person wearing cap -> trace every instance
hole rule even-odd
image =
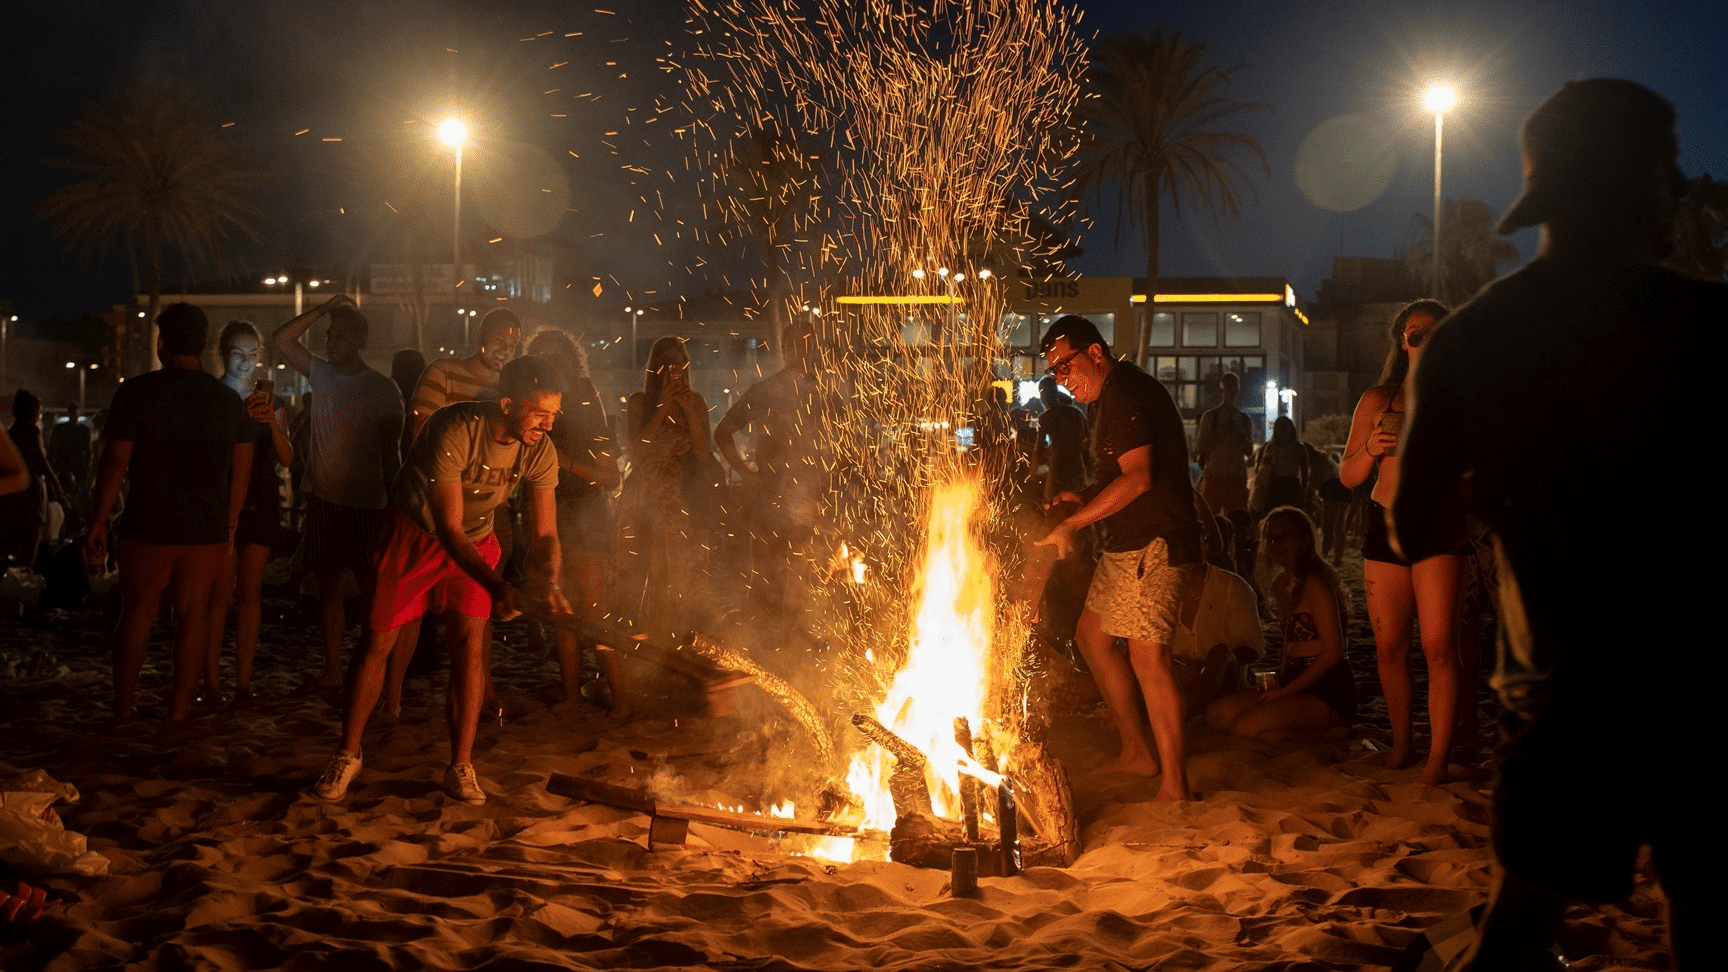
[[[1542,227],[1535,260],[1489,286],[1433,329],[1416,372],[1393,518],[1394,542],[1412,559],[1453,548],[1452,512],[1474,513],[1493,530],[1499,557],[1504,649],[1495,682],[1507,707],[1507,735],[1493,801],[1493,842],[1499,867],[1470,968],[1557,967],[1549,951],[1567,903],[1616,901],[1631,892],[1640,848],[1646,844],[1669,905],[1669,935],[1678,968],[1705,964],[1705,916],[1716,879],[1708,803],[1653,789],[1682,786],[1700,771],[1693,755],[1721,735],[1706,703],[1709,680],[1694,677],[1685,663],[1713,640],[1708,602],[1677,585],[1674,570],[1723,537],[1718,519],[1697,533],[1673,530],[1668,509],[1626,500],[1628,477],[1651,460],[1698,455],[1717,405],[1708,383],[1674,381],[1675,363],[1720,361],[1728,308],[1728,285],[1687,278],[1663,267],[1674,200],[1682,185],[1673,107],[1657,94],[1627,80],[1597,79],[1569,83],[1534,111],[1521,130],[1525,190],[1498,228]]]

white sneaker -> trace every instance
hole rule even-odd
[[[443,786],[453,798],[463,803],[476,806],[485,804],[487,798],[481,787],[475,770],[472,763],[464,762],[451,764],[446,773]]]
[[[332,756],[323,773],[313,787],[311,792],[318,798],[328,802],[342,799],[351,783],[361,769],[362,761],[360,757],[340,751]]]

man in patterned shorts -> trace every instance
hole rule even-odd
[[[1202,561],[1201,534],[1188,476],[1188,453],[1182,421],[1169,394],[1158,381],[1127,360],[1116,360],[1094,325],[1081,316],[1067,315],[1054,322],[1040,343],[1051,372],[1078,401],[1089,405],[1088,426],[1094,481],[1083,494],[1058,493],[1053,503],[1077,502],[1082,505],[1040,542],[1068,556],[1078,530],[1099,522],[1105,529],[1103,549],[1076,632],[1076,640],[1117,723],[1123,744],[1118,760],[1102,772],[1126,772],[1149,777],[1163,773],[1157,799],[1168,802],[1190,798],[1184,765],[1183,704],[1172,670],[1171,640],[1177,621],[1180,590],[1190,568]],[[1158,751],[1154,756],[1141,723],[1136,689],[1144,695]],[[1127,639],[1126,659],[1115,648],[1116,638]]]

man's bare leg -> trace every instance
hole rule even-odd
[[[205,666],[204,657],[209,645],[207,632],[210,589],[228,563],[226,543],[178,548],[167,591],[176,612],[176,626],[173,638],[174,660],[173,696],[168,717],[171,722],[182,722],[189,716],[191,703]]]
[[[447,700],[447,714],[452,752],[451,763],[470,763],[485,692],[483,637],[489,623],[483,619],[466,617],[455,612],[446,612],[444,616],[451,670]]]
[[[237,572],[238,598],[236,610],[236,692],[239,697],[250,693],[250,680],[262,624],[261,587],[270,552],[269,547],[257,544],[248,545],[240,552]]]
[[[1128,661],[1114,650],[1114,638],[1103,631],[1100,614],[1090,609],[1082,610],[1076,631],[1076,641],[1117,725],[1121,740],[1121,753],[1116,761],[1099,768],[1098,773],[1124,772],[1149,777],[1158,775],[1161,767],[1152,752],[1141,724],[1135,674]]]
[[[316,683],[319,687],[337,687],[343,685],[343,671],[341,661],[341,650],[345,627],[345,610],[343,600],[342,571],[338,570],[325,574],[319,574],[317,578],[319,598],[320,624],[323,648],[324,667]]]
[[[208,591],[207,615],[205,623],[207,646],[202,659],[202,681],[211,697],[219,697],[221,693],[220,670],[221,651],[226,631],[227,616],[234,597],[237,559],[233,551],[228,552],[225,564]]]
[[[136,691],[141,669],[147,654],[149,635],[171,576],[171,562],[153,555],[155,546],[121,539],[117,557],[123,609],[113,637],[113,675],[116,717],[128,721],[135,717]]]
[[[401,713],[403,689],[408,670],[420,640],[423,616],[416,617],[402,625],[389,659],[387,674],[387,685],[384,695],[384,712],[393,718]]]
[[[1163,768],[1163,777],[1156,800],[1170,802],[1192,799],[1185,771],[1182,697],[1172,671],[1170,649],[1168,645],[1144,641],[1129,640],[1129,657],[1132,671],[1145,698],[1160,762]]]
[[[368,631],[359,649],[355,653],[348,676],[345,708],[344,713],[342,750],[357,757],[361,754],[361,741],[368,719],[383,691],[389,662],[400,628],[393,628],[380,631]]]

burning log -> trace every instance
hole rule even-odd
[[[852,716],[852,724],[868,738],[889,751],[896,758],[896,765],[889,778],[888,785],[898,819],[913,814],[934,814],[924,770],[927,760],[922,752],[869,715],[860,713]]]
[[[976,843],[979,839],[979,795],[980,781],[963,771],[959,778],[959,796],[961,801],[963,830],[967,840]],[[964,716],[955,718],[954,729],[955,741],[969,757],[974,755],[973,739],[969,720]]]
[[[1027,851],[1023,856],[1023,863],[1028,866],[1040,864],[1065,867],[1071,865],[1080,853],[1080,827],[1065,766],[1049,754],[1041,742],[1023,742],[1012,751],[1008,775],[1020,816],[1029,822],[1039,836],[1037,852]]]
[[[650,844],[683,844],[687,836],[689,823],[695,822],[739,830],[768,833],[781,832],[881,840],[881,832],[863,832],[818,820],[764,816],[695,805],[671,803],[660,800],[648,790],[620,786],[585,777],[578,777],[555,773],[547,780],[546,789],[549,793],[636,811],[650,816]]]

